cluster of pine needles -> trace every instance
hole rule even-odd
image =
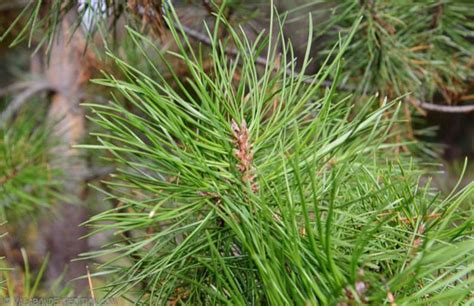
[[[418,161],[395,150],[401,144],[389,142],[399,121],[400,102],[386,102],[379,108],[376,96],[362,109],[354,113],[348,99],[337,94],[336,83],[341,74],[344,53],[356,31],[341,39],[319,72],[308,83],[305,74],[296,72],[292,46],[283,40],[281,19],[271,15],[284,54],[278,55],[272,33],[252,41],[218,16],[217,27],[225,27],[239,53],[231,58],[224,52],[227,46],[217,39],[217,31],[208,31],[212,44],[205,57],[202,50],[194,48],[179,27],[169,27],[179,50],[170,54],[186,68],[188,77],[183,79],[168,65],[169,80],[159,68],[167,65],[165,54],[150,40],[129,28],[129,35],[154,73],[147,75],[114,54],[109,54],[125,77],[120,80],[109,74],[94,82],[112,89],[114,100],[107,104],[86,103],[93,111],[92,121],[103,128],[103,132],[95,133],[100,144],[83,147],[109,151],[120,167],[108,184],[108,195],[122,204],[118,207],[98,214],[88,222],[94,233],[113,230],[117,238],[99,251],[85,254],[86,258],[110,258],[98,267],[98,275],[111,274],[116,277],[105,286],[108,296],[129,295],[130,299],[156,303],[261,305],[356,304],[389,305],[463,303],[470,299],[473,287],[472,214],[460,207],[474,187],[470,186],[441,200],[428,182],[420,183],[423,172]],[[254,60],[263,54],[268,60],[268,65],[259,70]],[[331,74],[335,84],[328,88],[321,85]],[[171,10],[165,21],[175,25],[177,18]],[[310,62],[309,45],[303,65],[303,72]],[[204,70],[203,60],[212,59],[212,69]],[[158,65],[153,58],[162,58]]]

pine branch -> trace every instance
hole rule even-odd
[[[208,46],[212,46],[212,40],[204,34],[187,26],[176,23],[173,23],[175,27],[182,30],[187,36],[199,41]],[[234,58],[241,54],[238,49],[232,48],[227,48],[223,51],[228,55]],[[255,58],[255,64],[266,67],[268,66],[268,61],[265,57],[259,56]],[[302,81],[307,84],[311,84],[318,81],[317,79],[316,81],[310,76],[305,76]],[[298,77],[298,73],[296,73],[290,69],[286,69],[285,72],[287,76]],[[330,87],[333,85],[333,81],[326,80],[322,82],[322,86],[326,87]],[[345,85],[338,85],[338,89],[348,89]]]
[[[423,109],[431,111],[450,113],[466,113],[474,111],[474,105],[468,105],[464,106],[456,105],[457,106],[449,105],[442,105],[425,102],[414,100],[414,105]],[[174,27],[180,27],[184,33],[188,36],[205,44],[205,45],[212,46],[212,42],[209,37],[202,33],[198,31],[188,27],[184,25],[179,25],[175,23]],[[236,57],[240,54],[238,50],[234,48],[226,48],[224,51],[226,54],[232,57]],[[261,56],[260,56],[255,59],[255,63],[261,66],[267,67],[268,63],[267,59]],[[315,80],[308,75],[302,80],[307,84],[315,83]],[[286,69],[285,72],[287,76],[291,76],[298,77],[291,69]],[[337,88],[341,90],[351,90],[350,86],[344,85],[338,85]],[[321,84],[326,87],[331,87],[334,82],[327,80]]]
[[[12,92],[14,92],[30,86],[35,82],[30,82],[26,81],[28,82],[18,82],[7,86],[2,88],[0,88],[0,97],[3,96],[4,96]]]
[[[443,105],[424,102],[419,101],[413,98],[412,103],[416,106],[420,107],[423,109],[430,111],[448,113],[467,113],[474,112],[474,105]]]
[[[352,305],[359,303],[433,304],[468,299],[473,284],[464,278],[471,273],[474,247],[470,241],[472,217],[458,208],[474,190],[473,183],[456,197],[440,200],[428,186],[419,184],[420,171],[408,156],[393,153],[395,146],[387,140],[400,134],[391,127],[399,121],[396,104],[379,106],[373,97],[364,108],[349,118],[347,106],[332,89],[321,93],[316,83],[306,83],[294,73],[286,77],[287,54],[282,54],[282,64],[273,71],[259,69],[258,64],[250,60],[229,64],[232,53],[223,52],[217,44],[211,44],[209,50],[213,74],[208,71],[177,25],[169,29],[178,49],[173,53],[189,72],[185,83],[174,72],[172,81],[160,72],[158,61],[149,51],[156,43],[131,29],[130,34],[140,55],[153,67],[151,77],[122,57],[110,55],[126,76],[119,80],[116,75],[108,75],[95,83],[112,89],[115,99],[108,104],[88,104],[94,114],[92,120],[106,131],[97,133],[99,144],[82,147],[107,151],[123,169],[106,181],[106,195],[122,205],[97,215],[87,223],[99,232],[115,231],[117,240],[99,251],[88,253],[84,258],[105,257],[114,279],[108,282],[108,296],[118,296],[131,291],[140,297],[138,302],[151,304],[181,301],[187,304],[285,305],[289,304]],[[331,75],[339,77],[341,59],[350,42],[345,41],[331,63],[322,69],[323,79]],[[236,41],[237,54],[246,54],[274,46]],[[237,40],[236,29],[227,26],[226,31]],[[269,63],[276,61],[276,49],[271,49]],[[157,56],[166,64],[168,59],[157,49]],[[239,79],[234,79],[239,64]]]

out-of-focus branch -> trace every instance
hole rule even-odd
[[[410,102],[414,106],[424,110],[449,113],[466,113],[474,111],[474,105],[464,105],[460,106],[444,105],[423,102],[412,99]],[[179,33],[184,34],[191,38],[211,47],[212,45],[212,41],[206,34],[181,24],[174,22],[173,27],[177,28]],[[238,49],[232,48],[226,48],[223,52],[232,57],[237,57],[240,53]],[[260,56],[255,59],[255,63],[258,65],[267,67],[269,63],[265,57]],[[307,84],[312,84],[318,81],[309,75],[303,75],[303,82]],[[302,74],[300,73],[288,68],[284,70],[287,76],[297,76]],[[330,80],[325,80],[321,84],[326,87],[331,87],[334,83]],[[345,90],[350,90],[351,88],[346,85],[337,85],[338,89]],[[139,6],[137,10],[139,14],[144,14],[146,10],[142,7]],[[159,18],[156,13],[152,16]]]
[[[441,112],[450,113],[465,113],[474,112],[474,105],[443,105],[430,103],[426,102],[422,102],[411,98],[410,102],[416,107],[429,111]],[[212,42],[207,35],[188,27],[182,25],[174,24],[177,28],[181,27],[182,31],[188,36],[205,44],[211,46]],[[228,48],[224,50],[226,54],[235,57],[239,54],[239,50],[232,48]],[[258,57],[255,59],[255,63],[262,66],[267,66],[268,62],[266,58],[262,57]],[[308,77],[303,79],[304,83],[310,84],[314,82],[314,80],[311,76],[307,76]],[[323,82],[323,86],[327,87],[332,86],[333,82],[328,80]],[[290,76],[297,73],[290,69],[286,69],[285,73]],[[347,90],[349,89],[346,85],[338,86],[339,89]]]
[[[183,33],[192,38],[206,45],[211,46],[212,42],[210,38],[206,35],[198,31],[184,25],[180,25],[176,23],[174,25],[177,29],[181,29]],[[255,58],[255,64],[262,66],[268,66],[268,60],[264,57],[260,56]],[[236,57],[240,54],[239,50],[232,48],[227,48],[223,51],[229,56]],[[287,68],[284,73],[288,76],[295,76],[297,77],[299,73],[291,69]],[[316,81],[310,76],[302,75],[305,77],[302,81],[307,84],[312,84]],[[325,80],[322,84],[323,86],[328,87],[332,86],[333,82],[329,80]],[[346,86],[342,85],[337,88],[344,89],[348,89]]]
[[[45,91],[54,91],[58,89],[49,82],[25,82],[23,83],[14,84],[0,92],[0,96],[9,92],[22,89],[26,89],[15,97],[8,105],[4,111],[0,115],[0,124],[3,124],[22,107],[25,102],[34,95],[40,92]]]
[[[17,91],[30,86],[35,82],[31,82],[27,81],[25,82],[17,82],[2,88],[0,88],[0,97],[9,94],[9,93]]]
[[[410,99],[409,102],[413,104],[416,107],[418,107],[424,110],[436,112],[451,113],[465,113],[474,112],[474,105],[443,105],[430,103],[419,101],[415,99]]]

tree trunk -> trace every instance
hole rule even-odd
[[[87,220],[88,216],[87,210],[83,203],[86,192],[85,176],[87,165],[85,161],[73,146],[80,143],[86,131],[84,112],[80,105],[81,89],[90,77],[87,56],[83,53],[85,44],[83,36],[80,30],[75,31],[71,38],[71,21],[74,16],[70,15],[62,21],[52,47],[46,74],[48,81],[59,89],[51,96],[51,103],[48,115],[48,120],[52,127],[52,133],[57,144],[54,148],[52,153],[57,164],[63,172],[63,188],[62,193],[69,199],[64,202],[58,203],[57,213],[52,216],[52,220],[45,220],[44,231],[46,251],[50,253],[50,258],[47,274],[48,280],[51,282],[58,278],[65,270],[64,281],[68,281],[72,279],[86,274],[86,263],[82,261],[70,262],[81,253],[88,250],[88,244],[86,239],[81,239],[86,233],[86,229],[78,225]],[[76,294],[81,292],[87,284],[85,279],[71,283],[76,290]]]

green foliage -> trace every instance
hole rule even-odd
[[[2,281],[1,285],[3,290],[0,291],[0,297],[5,304],[3,305],[17,305],[23,301],[23,303],[34,303],[34,299],[42,298],[51,300],[54,298],[59,300],[60,299],[73,296],[73,292],[71,288],[63,286],[64,280],[62,276],[57,279],[48,287],[44,285],[45,274],[49,259],[49,255],[46,255],[37,269],[33,270],[29,262],[28,256],[25,249],[21,248],[21,254],[23,261],[23,267],[18,267],[11,268],[8,262],[0,261],[0,269],[2,273],[0,278]]]
[[[339,33],[348,33],[354,23],[360,16],[364,17],[346,54],[348,64],[341,76],[342,82],[347,87],[363,95],[372,95],[379,91],[383,96],[397,97],[409,93],[417,99],[433,101],[436,94],[440,94],[445,102],[456,101],[467,92],[470,80],[474,77],[472,67],[474,31],[474,3],[466,0],[409,0],[393,1],[371,0],[364,1],[346,0],[341,1],[327,0],[307,0],[287,11],[289,22],[296,21],[307,16],[308,11],[315,17],[315,38],[317,53],[316,59],[318,63],[325,58],[337,42]],[[58,25],[69,13],[75,17],[70,19],[73,29],[79,29],[81,25],[87,28],[87,39],[92,38],[97,30],[105,38],[115,37],[117,21],[122,17],[137,27],[144,26],[151,23],[143,16],[143,12],[160,19],[161,7],[165,8],[164,1],[151,1],[149,5],[147,1],[106,0],[101,4],[95,1],[85,0],[79,7],[77,1],[69,0],[55,0],[48,4],[47,10],[41,9],[45,1],[29,1],[16,19],[0,38],[2,41],[16,29],[20,29],[10,45],[14,46],[26,41],[30,47],[37,36],[42,38],[35,42],[36,50],[43,46],[50,48]],[[258,9],[268,8],[268,4],[260,1],[234,1],[228,0],[221,3],[222,12],[229,10],[241,21],[250,20]],[[218,6],[212,0],[205,6],[214,14],[219,12]],[[109,34],[111,28],[115,35]],[[280,4],[289,4],[283,0]]]
[[[349,32],[353,23],[363,14],[364,19],[346,53],[347,65],[341,77],[361,94],[373,94],[378,91],[385,95],[398,96],[410,93],[417,99],[433,101],[436,93],[441,93],[446,103],[457,99],[468,90],[469,82],[474,76],[472,67],[474,30],[474,3],[470,1],[447,0],[443,1],[434,0],[368,1],[355,1],[351,0],[339,1],[317,0],[310,3],[324,3],[323,10],[315,10],[316,16],[328,14],[328,5],[331,13],[324,21],[319,23],[316,32],[321,41],[320,48],[327,50],[322,55],[332,48],[339,34]]]
[[[0,212],[2,221],[16,219],[32,212],[39,207],[44,207],[49,205],[52,199],[57,197],[60,184],[58,180],[58,171],[51,165],[48,150],[54,143],[46,127],[38,121],[38,117],[41,113],[34,115],[29,111],[21,114],[15,118],[0,125]]]
[[[314,0],[287,13],[289,22],[297,18],[292,13],[310,10],[317,26],[308,32],[313,33],[319,52],[315,58],[309,45],[301,67],[296,68],[295,52],[283,36],[280,20],[253,41],[238,27],[229,25],[222,16],[241,15],[231,20],[245,21],[255,16],[255,6],[231,0],[221,7],[212,5],[209,14],[216,14],[217,26],[208,31],[212,45],[209,49],[192,48],[175,15],[167,20],[177,50],[166,53],[165,44],[159,45],[131,29],[120,47],[127,52],[108,52],[117,69],[94,83],[112,90],[114,101],[108,104],[92,103],[85,105],[92,110],[93,134],[99,142],[82,147],[101,150],[110,162],[120,165],[104,192],[117,206],[97,214],[87,223],[95,233],[114,233],[113,239],[101,249],[83,256],[103,261],[97,268],[96,276],[105,276],[103,288],[106,296],[123,296],[134,303],[147,302],[151,304],[321,305],[392,304],[401,305],[466,304],[474,289],[472,276],[474,258],[472,206],[474,183],[442,200],[427,180],[420,161],[401,151],[413,143],[397,142],[404,134],[398,103],[384,100],[408,93],[419,99],[432,101],[440,92],[448,103],[465,93],[467,81],[472,78],[473,5],[467,1],[353,1]],[[9,123],[0,122],[0,219],[22,221],[21,217],[58,198],[60,183],[49,156],[53,143],[44,122],[45,113],[33,115],[22,108]],[[73,31],[83,27],[89,39],[100,31],[106,46],[120,16],[144,26],[157,24],[160,33],[161,8],[146,1],[105,1],[105,10],[87,1],[78,10],[77,1],[30,1],[2,36],[15,35],[11,46],[26,42],[37,50],[50,48],[59,23],[66,19]],[[23,283],[25,298],[36,295],[47,261],[42,264],[35,279],[29,270],[26,253],[22,253],[25,264]],[[339,83],[366,102],[353,109],[351,98],[336,89]],[[316,61],[321,70],[314,76],[304,74]],[[6,273],[8,296],[14,296],[11,274]],[[334,81],[330,88],[322,87],[326,79]]]
[[[79,7],[77,0],[55,0],[49,1],[40,0],[36,1],[27,1],[16,18],[4,32],[0,38],[2,42],[9,34],[16,30],[13,41],[9,43],[11,48],[27,41],[28,47],[35,45],[35,53],[43,46],[49,51],[54,40],[59,24],[65,19],[68,14],[72,13],[72,17],[67,21],[71,23],[72,29],[77,30],[84,21],[86,26],[101,22],[101,17],[107,15],[105,12],[110,12],[113,20],[117,19],[123,11],[127,1],[125,0],[104,1],[105,7],[94,5],[95,1],[87,0]],[[35,40],[40,37],[38,41]]]
[[[117,207],[94,216],[88,223],[96,233],[113,230],[116,239],[99,251],[88,253],[83,257],[104,258],[96,274],[114,277],[103,286],[110,296],[126,295],[131,301],[158,304],[177,302],[192,305],[226,304],[241,305],[281,305],[328,304],[353,305],[365,302],[375,305],[395,302],[399,305],[459,304],[467,301],[473,289],[474,249],[472,242],[473,214],[457,208],[474,189],[473,183],[458,194],[441,200],[428,184],[420,184],[421,171],[417,162],[396,151],[398,145],[386,141],[396,136],[392,125],[398,122],[398,103],[386,103],[373,113],[369,111],[375,98],[364,109],[353,114],[347,100],[335,94],[337,81],[342,72],[341,60],[359,26],[337,45],[337,50],[309,85],[303,81],[307,78],[295,72],[292,47],[278,34],[284,51],[277,66],[277,49],[263,47],[275,45],[271,33],[252,41],[219,18],[239,52],[237,59],[227,57],[214,29],[212,36],[213,46],[207,52],[191,48],[186,37],[179,34],[179,27],[170,29],[180,50],[171,54],[186,67],[188,78],[182,78],[168,65],[171,81],[157,68],[152,78],[113,54],[109,54],[126,77],[122,81],[109,74],[95,83],[112,88],[115,99],[109,104],[86,104],[95,112],[91,119],[104,130],[95,134],[101,144],[83,147],[108,151],[120,166],[113,179],[107,182],[110,198],[120,203]],[[164,52],[135,31],[129,30],[138,50],[143,50],[142,55],[151,67],[158,67],[150,58],[150,46],[160,58]],[[260,72],[254,61],[264,51],[269,65]],[[323,89],[320,85],[331,74],[336,82],[332,88]],[[203,60],[212,58],[212,68],[205,71]],[[310,64],[309,50],[304,60],[303,71]]]
[[[41,265],[35,276],[30,269],[28,261],[28,257],[25,250],[21,248],[21,252],[24,262],[24,272],[22,277],[21,284],[15,283],[13,275],[10,272],[8,268],[5,268],[6,271],[3,272],[3,276],[5,280],[5,293],[0,292],[0,297],[9,297],[12,301],[11,305],[14,305],[14,299],[19,298],[30,299],[37,296],[37,290],[43,277],[48,261],[48,255],[44,260]],[[22,296],[15,296],[16,288],[21,288],[22,292]]]

